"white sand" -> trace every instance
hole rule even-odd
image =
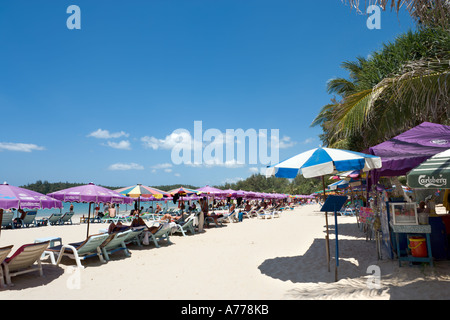
[[[358,230],[355,217],[339,217],[339,237],[340,265],[338,271],[339,281],[334,281],[335,259],[334,218],[329,216],[332,262],[328,273],[325,246],[325,219],[317,205],[310,205],[283,212],[280,217],[270,220],[246,219],[241,223],[226,224],[219,228],[208,228],[205,233],[187,236],[175,235],[170,237],[172,245],[162,243],[159,249],[152,244],[142,247],[130,246],[131,257],[125,257],[122,251],[111,255],[112,260],[103,264],[95,257],[83,262],[84,270],[75,269],[74,260],[64,259],[59,266],[50,265],[49,260],[43,261],[45,278],[35,273],[18,276],[12,279],[16,286],[0,290],[0,300],[15,299],[112,299],[138,299],[229,300],[332,299],[450,299],[450,261],[437,261],[434,268],[428,266],[410,267],[405,263],[400,269],[397,261],[388,259],[385,252],[383,260],[378,260],[374,241],[365,241],[365,235]],[[61,236],[64,243],[82,241],[86,234],[86,224],[51,226],[1,231],[0,246],[14,244],[13,253],[21,244],[32,243],[37,238],[51,236]],[[381,273],[380,287],[372,289],[368,287],[369,274],[366,269],[371,265],[379,266]],[[105,224],[91,224],[91,235],[108,226]]]

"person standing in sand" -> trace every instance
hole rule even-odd
[[[201,233],[205,231],[203,229],[205,216],[209,215],[208,214],[208,203],[206,199],[206,197],[204,197],[198,201],[200,201],[201,208],[199,216],[198,233],[199,231]]]

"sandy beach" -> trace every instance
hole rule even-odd
[[[217,228],[211,227],[201,234],[184,236],[176,234],[170,237],[172,244],[162,243],[159,249],[152,244],[141,247],[130,245],[131,257],[127,257],[121,252],[114,253],[108,263],[101,263],[96,257],[83,262],[85,269],[75,269],[75,261],[64,258],[59,266],[51,265],[49,260],[43,261],[44,277],[39,277],[36,272],[12,278],[14,286],[0,290],[0,300],[37,299],[100,299],[217,300],[279,300],[312,299],[449,299],[450,261],[436,261],[434,269],[428,266],[398,266],[397,260],[390,260],[385,253],[383,259],[378,261],[375,241],[366,241],[365,236],[357,226],[355,217],[343,216],[338,218],[340,263],[338,271],[339,281],[334,282],[334,218],[329,215],[331,257],[331,272],[328,272],[325,249],[325,218],[318,205],[306,205],[282,213],[278,219],[246,219],[241,223],[229,223]],[[37,237],[60,236],[64,243],[82,241],[86,234],[86,224],[37,227],[13,230],[1,230],[0,246],[14,245],[13,252],[22,244],[34,242]],[[371,274],[366,271],[369,266],[378,266],[381,273],[380,287],[370,288]],[[91,235],[105,228],[107,224],[90,224]]]

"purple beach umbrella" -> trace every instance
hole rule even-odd
[[[62,202],[49,196],[30,190],[22,188],[9,185],[5,182],[0,185],[0,226],[3,218],[3,210],[15,208],[16,209],[25,209],[23,208],[32,209],[42,209],[61,208],[63,207]]]
[[[89,227],[91,203],[105,203],[128,204],[132,204],[134,200],[131,198],[123,195],[113,190],[98,186],[93,183],[88,183],[90,184],[65,189],[50,193],[48,195],[56,199],[66,202],[82,202],[89,203],[88,223],[87,232],[87,236],[89,236]]]

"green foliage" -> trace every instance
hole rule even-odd
[[[20,187],[34,191],[44,194],[46,194],[65,189],[83,185],[88,184],[86,183],[77,183],[61,182],[51,183],[47,181],[43,181],[39,180],[37,182],[21,186]],[[102,186],[109,189],[117,189],[121,187],[116,187]]]
[[[266,178],[264,175],[258,174],[253,174],[253,175],[244,180],[239,181],[235,183],[228,183],[215,187],[223,190],[228,189],[259,192],[274,193],[283,193],[296,195],[301,194],[306,195],[323,189],[322,181],[321,178],[315,178],[307,179],[300,175],[293,179],[289,179],[273,177]],[[46,194],[60,190],[87,184],[85,183],[79,183],[59,182],[53,183],[39,180],[34,183],[28,184],[20,187]],[[181,187],[193,189],[197,189],[200,187],[186,184],[176,184],[172,185],[166,185],[152,186],[163,191],[167,191]],[[326,186],[334,182],[333,180],[329,180],[329,176],[325,176],[324,179]],[[122,187],[120,187],[102,186],[112,190],[114,190]]]
[[[341,66],[350,73],[348,79],[340,78],[331,79],[328,83],[328,93],[339,95],[332,98],[330,103],[323,107],[311,126],[321,125],[323,132],[321,138],[325,146],[336,148],[349,148],[356,151],[360,151],[386,140],[425,121],[444,124],[448,124],[450,116],[450,86],[450,32],[441,28],[420,28],[416,31],[410,31],[397,37],[394,42],[382,45],[381,50],[373,52],[368,58],[357,57],[355,61],[345,61]]]
[[[227,183],[222,186],[215,186],[223,190],[227,189],[273,193],[283,193],[295,195],[300,194],[307,195],[319,190],[323,190],[322,181],[320,178],[315,178],[307,179],[300,175],[298,175],[295,179],[291,179],[272,177],[267,178],[263,175],[259,174],[254,174],[248,178],[234,183]],[[329,175],[324,178],[326,186],[334,182],[335,181],[329,180]]]
[[[65,189],[83,185],[85,185],[88,183],[78,183],[60,182],[52,183],[45,181],[38,180],[37,182],[21,186],[23,188],[35,191],[44,194],[46,194]],[[183,185],[177,184],[175,185],[169,185],[153,186],[156,188],[164,191],[168,191],[182,186],[188,188],[195,189],[199,188],[191,185]],[[109,186],[102,186],[112,190],[118,189],[122,187],[127,187],[125,186],[115,186],[117,187]]]

